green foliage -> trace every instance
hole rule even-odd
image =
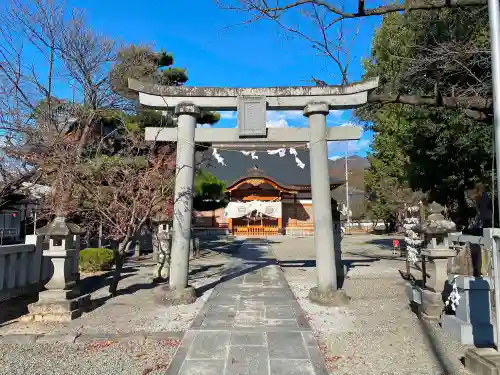
[[[395,220],[405,202],[410,204],[421,197],[411,191],[422,191],[431,199],[448,206],[451,210],[455,220],[466,225],[467,221],[474,213],[467,204],[467,191],[479,184],[487,186],[490,180],[492,127],[490,123],[479,122],[467,117],[463,110],[392,104],[379,105],[367,105],[355,112],[361,120],[369,122],[368,127],[375,132],[370,159],[371,167],[366,176],[367,189],[371,196],[371,208],[373,215],[383,219]],[[462,95],[489,94],[488,71],[480,49],[487,51],[487,14],[484,8],[416,12],[406,15],[395,13],[385,16],[380,29],[376,31],[373,41],[371,59],[364,62],[366,77],[380,76],[380,91],[393,94],[418,95],[435,95],[436,88],[444,95],[458,94]]]
[[[137,96],[136,93],[128,89],[128,79],[131,78],[139,80],[143,82],[169,86],[183,86],[188,80],[187,72],[186,68],[174,67],[174,60],[173,55],[164,51],[158,52],[154,52],[149,46],[139,46],[131,45],[122,49],[118,54],[118,61],[114,66],[110,74],[111,81],[113,90],[123,96],[135,100]],[[157,111],[140,109],[136,114],[138,124],[141,128],[145,126],[172,126],[173,122],[172,118]],[[220,114],[214,112],[204,111],[198,121],[201,124],[214,124],[220,120]]]
[[[198,121],[199,124],[209,124],[211,125],[216,123],[220,120],[221,116],[219,112],[202,111],[202,112]]]
[[[113,263],[114,257],[113,251],[111,249],[103,248],[88,248],[80,251],[80,271],[85,272],[92,272],[110,270]]]
[[[198,210],[212,210],[225,206],[225,194],[226,184],[222,181],[218,179],[212,174],[205,170],[201,170],[196,174],[194,184],[194,208]]]
[[[118,62],[114,65],[110,75],[111,82],[113,90],[123,96],[132,99],[136,99],[136,93],[128,89],[128,79],[131,78],[145,82],[176,86],[184,84],[188,79],[185,69],[176,68],[172,66],[174,62],[173,56],[163,51],[156,53],[148,46],[140,46],[130,45],[120,50],[118,54]]]
[[[226,184],[222,181],[218,179],[211,173],[205,170],[201,170],[196,174],[194,184],[194,192],[195,196],[203,197],[205,199],[209,199],[213,200],[222,198],[224,194],[226,188]]]

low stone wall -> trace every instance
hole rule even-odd
[[[40,236],[32,235],[27,235],[25,244],[0,246],[0,302],[26,294],[39,291],[40,285],[40,281],[50,276],[44,275],[50,271],[46,268],[42,273],[42,262],[43,258],[42,239]]]
[[[310,236],[310,237],[314,236],[314,227],[287,227],[285,231],[285,235],[293,237],[303,237]]]
[[[196,227],[191,231],[193,231],[193,235],[199,237],[207,237],[220,236],[224,236],[229,234],[229,230],[226,228],[212,228],[208,227],[206,228],[200,227]]]

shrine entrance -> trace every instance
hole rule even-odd
[[[271,218],[260,215],[255,211],[250,215],[243,218],[237,218],[233,220],[232,230],[232,234],[238,236],[247,236],[260,237],[275,236],[281,234],[279,226],[278,219]]]
[[[270,177],[265,175],[265,172],[257,167],[248,170],[247,176],[240,179],[230,184],[226,190],[230,201],[224,213],[228,221],[228,227],[232,234],[240,236],[259,236],[264,237],[281,235],[285,234],[288,225],[291,225],[290,220],[286,220],[288,216],[285,208],[290,208],[296,200],[297,195],[303,191],[310,192],[309,186],[288,186]]]
[[[290,191],[273,180],[268,177],[259,176],[260,172],[257,168],[249,171],[249,176],[241,179],[230,185],[227,189],[230,198],[230,202],[225,212],[228,221],[228,227],[234,235],[245,236],[275,236],[283,233],[281,201],[283,195]]]
[[[314,240],[318,285],[310,290],[310,300],[323,304],[333,304],[348,300],[338,288],[339,279],[342,272],[340,241],[340,224],[333,223],[328,165],[328,141],[356,140],[361,137],[361,126],[327,126],[326,118],[330,110],[354,108],[367,103],[368,92],[378,87],[378,77],[351,85],[315,87],[302,86],[250,88],[186,87],[155,85],[129,79],[129,88],[138,92],[141,105],[165,111],[174,109],[178,119],[177,128],[157,127],[147,127],[145,134],[146,140],[177,143],[176,162],[176,177],[173,222],[173,241],[171,253],[169,288],[165,289],[165,299],[193,301],[197,293],[188,284],[192,213],[196,145],[211,145],[214,157],[218,157],[217,148],[223,149],[227,147],[249,150],[290,147],[294,145],[307,143],[309,147],[312,210],[314,218]],[[308,128],[292,128],[282,129],[266,127],[266,110],[302,110],[308,122]],[[238,116],[238,129],[196,128],[197,120],[203,111],[235,111]],[[267,214],[267,206],[263,212],[259,207],[255,210]],[[275,213],[266,216],[279,217]]]

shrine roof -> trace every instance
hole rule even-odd
[[[259,158],[254,160],[250,155],[246,156],[240,152],[218,149],[218,152],[224,160],[225,166],[218,164],[209,151],[204,154],[205,160],[204,164],[207,170],[220,180],[224,181],[229,185],[246,177],[253,177],[257,176],[250,171],[256,168],[259,170],[257,175],[261,177],[268,177],[283,186],[290,187],[309,187],[311,183],[309,154],[309,150],[297,150],[298,158],[305,164],[304,168],[298,167],[294,156],[289,153],[288,148],[286,154],[283,158],[278,155],[270,155],[265,151],[256,151],[255,155]],[[330,179],[330,184],[337,184],[341,185],[344,181],[336,179]]]

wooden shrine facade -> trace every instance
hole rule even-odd
[[[279,235],[284,234],[306,235],[314,233],[314,219],[313,215],[309,158],[309,151],[305,149],[296,149],[298,159],[305,162],[302,167],[298,166],[296,158],[288,152],[282,158],[278,155],[270,155],[267,151],[256,150],[253,157],[239,152],[220,149],[219,153],[224,161],[224,165],[215,162],[210,151],[205,154],[198,154],[199,162],[203,164],[208,160],[204,168],[220,180],[226,182],[226,199],[235,204],[239,201],[242,206],[260,202],[265,202],[270,205],[279,205],[279,214],[270,215],[260,215],[258,211],[248,215],[227,215],[227,207],[213,211],[197,212],[194,225],[199,228],[210,228],[227,229],[236,235],[249,236]],[[342,185],[344,181],[330,179],[330,187],[334,196],[333,190]],[[240,216],[232,219],[228,216]]]
[[[258,212],[238,218],[228,218],[228,227],[232,234],[246,236],[266,236],[279,235],[294,232],[299,229],[303,232],[314,232],[314,219],[312,210],[311,185],[295,185],[283,184],[271,177],[262,175],[262,170],[256,169],[250,171],[248,176],[241,178],[227,187],[227,192],[230,202],[275,202],[281,204],[281,216],[276,218],[265,215],[259,215]],[[331,190],[337,188],[342,183],[331,183]]]

